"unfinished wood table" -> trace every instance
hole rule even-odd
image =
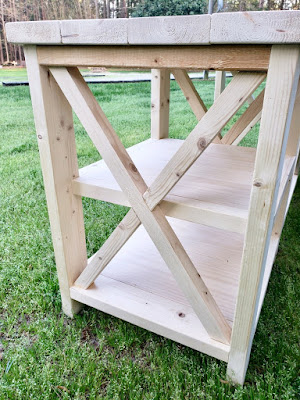
[[[300,108],[299,69],[300,13],[295,12],[264,12],[117,20],[59,21],[10,23],[5,26],[10,42],[24,44],[30,87],[64,312],[71,317],[86,304],[227,362],[228,376],[232,381],[242,384],[245,378],[252,342],[290,200],[296,183],[298,171]],[[126,150],[78,70],[78,66],[93,66],[152,69],[151,138]],[[131,207],[129,212],[96,254],[87,260],[81,196],[89,197]],[[185,141],[168,138],[169,112],[170,72],[174,75],[199,122]],[[203,70],[236,71],[231,82],[215,96],[215,103],[207,110],[186,71]],[[101,155],[102,160],[78,170],[73,121],[72,108]],[[223,138],[220,134],[221,130],[266,78],[265,87]],[[236,146],[259,119],[261,119],[257,149]]]

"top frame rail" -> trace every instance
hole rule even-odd
[[[126,68],[145,68],[149,69],[158,68],[195,70],[211,70],[268,71],[271,48],[271,45],[212,45],[210,46],[131,46],[126,47],[122,46],[37,46],[38,64],[48,66],[72,66],[89,67],[96,66]]]

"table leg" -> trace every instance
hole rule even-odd
[[[265,92],[257,153],[255,165],[247,228],[242,261],[239,289],[232,333],[231,347],[229,357],[227,373],[228,377],[236,383],[243,384],[249,360],[252,343],[256,327],[256,317],[258,305],[264,274],[273,225],[278,192],[286,148],[295,100],[300,71],[299,64],[299,46],[284,46],[276,45],[272,47],[270,63]]]
[[[87,264],[85,237],[81,197],[72,194],[71,180],[78,177],[78,170],[72,110],[60,89],[46,67],[42,67],[38,64],[35,46],[26,46],[25,51],[26,61],[38,141],[47,202],[55,254],[63,311],[71,317],[80,310],[81,304],[71,299],[70,294],[70,288]]]
[[[169,134],[169,113],[170,91],[170,71],[165,69],[152,69],[151,90],[151,139],[159,139],[168,138]]]

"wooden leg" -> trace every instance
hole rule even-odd
[[[224,90],[225,89],[226,71],[216,71],[215,76],[215,86],[214,97],[214,101],[216,101],[216,100]],[[218,135],[214,140],[213,142],[216,143],[220,143],[220,141],[222,138],[221,130],[218,134]]]
[[[286,147],[299,77],[299,46],[284,46],[274,45],[271,52],[269,71],[267,78],[255,167],[248,219],[248,223],[243,254],[239,288],[231,342],[227,373],[229,379],[236,383],[243,384],[247,368],[256,325],[255,318],[257,312],[259,296],[262,283],[275,212],[277,197]]]
[[[216,100],[223,91],[225,89],[226,71],[216,71],[215,76],[215,85],[214,100]]]
[[[40,67],[37,61],[36,50],[35,46],[28,46],[25,50],[27,68],[39,147],[42,168],[50,221],[63,309],[66,314],[71,317],[80,310],[81,304],[71,299],[69,289],[86,266],[87,262],[83,216],[81,197],[72,195],[71,180],[78,176],[78,171],[73,122],[72,109],[58,86],[46,67]]]
[[[151,92],[151,139],[159,139],[168,138],[169,132],[169,112],[170,90],[170,71],[165,69],[152,69]]]

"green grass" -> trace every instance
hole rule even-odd
[[[26,68],[18,67],[20,68],[1,68],[0,71],[0,82],[5,81],[3,82],[10,81],[27,81],[27,72]]]
[[[298,366],[299,356],[299,305],[300,221],[300,186],[296,189],[283,233],[279,251],[274,267],[254,342],[249,366],[244,387],[235,387],[225,382],[226,364],[98,311],[87,307],[72,320],[62,314],[60,298],[43,185],[28,87],[0,87],[0,174],[1,178],[0,219],[0,399],[236,399],[296,399],[299,392]],[[136,83],[132,84],[92,85],[93,91],[126,147],[150,137],[150,83]],[[87,245],[89,255],[96,251],[126,212],[126,208],[84,198]],[[171,137],[184,138],[197,123],[177,85],[171,82]],[[79,123],[74,119],[80,167],[97,160],[99,156]],[[207,105],[212,103],[213,81],[195,82]],[[257,128],[245,139],[244,144],[254,146],[257,141]]]

